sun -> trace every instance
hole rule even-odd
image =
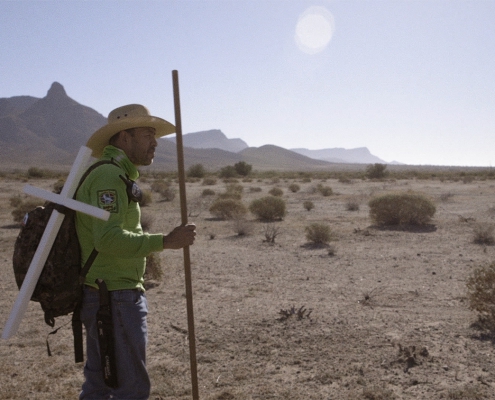
[[[295,42],[299,49],[308,54],[316,54],[322,51],[326,48],[332,37],[334,30],[334,20],[332,15],[325,7],[313,6],[305,10],[300,16],[296,25],[295,34]]]

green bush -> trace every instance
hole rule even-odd
[[[241,176],[246,176],[250,174],[252,169],[252,165],[245,163],[247,162],[241,161],[235,164],[234,163],[234,168],[237,174]]]
[[[320,184],[318,184],[317,189],[322,195],[326,197],[326,196],[330,196],[334,193],[333,192],[332,188],[328,186],[324,186]]]
[[[294,183],[293,182],[290,186],[289,184],[289,190],[294,193],[298,192],[300,190],[300,186],[298,184]]]
[[[226,185],[226,189],[224,193],[219,194],[218,198],[223,199],[230,199],[239,200],[242,198],[243,186],[239,184],[233,183]]]
[[[468,293],[468,298],[469,308],[478,313],[479,320],[485,328],[495,331],[495,262],[487,266],[476,268],[469,277],[466,284]]]
[[[165,180],[161,179],[160,179],[152,182],[150,186],[151,190],[154,192],[160,193],[165,190],[168,189],[169,185]]]
[[[43,178],[47,175],[45,173],[42,169],[35,167],[30,167],[27,171],[27,176],[30,178]]]
[[[253,200],[249,206],[249,211],[259,218],[258,219],[265,221],[269,221],[280,220],[286,215],[286,203],[282,198],[273,196],[268,196],[262,198]]]
[[[358,211],[360,207],[357,199],[349,199],[346,204],[346,210],[351,211]]]
[[[275,187],[268,192],[270,195],[278,197],[283,196],[283,190],[281,188]]]
[[[30,198],[26,200],[22,200],[21,198],[16,196],[10,199],[10,204],[13,205],[15,204],[15,207],[11,214],[15,223],[19,223],[23,221],[25,214],[33,210],[37,207],[43,205],[43,200]]]
[[[211,189],[204,189],[202,193],[203,198],[204,197],[208,196],[212,196],[215,195],[215,191]]]
[[[370,200],[368,204],[370,209],[369,213],[372,220],[379,225],[424,225],[430,222],[436,211],[436,208],[432,201],[422,194],[413,192],[407,192],[403,193],[392,193],[381,195]]]
[[[374,164],[368,165],[366,168],[366,174],[365,174],[368,179],[383,179],[388,173],[388,171],[386,171],[386,167],[388,167],[384,164],[376,163]]]
[[[217,199],[211,206],[209,210],[211,214],[218,218],[227,220],[240,218],[246,214],[247,210],[244,204],[240,201],[235,199],[228,198],[226,199]]]
[[[303,206],[307,211],[311,211],[315,206],[313,202],[308,200],[303,202]]]
[[[473,242],[477,244],[486,245],[494,245],[495,241],[494,235],[495,225],[488,223],[478,223],[474,228],[474,235]]]
[[[212,177],[207,177],[203,179],[202,185],[211,186],[216,184],[218,180]]]
[[[328,225],[319,223],[313,223],[305,228],[306,235],[306,239],[310,242],[317,245],[321,245],[326,244],[331,241],[332,237],[332,233],[330,228]]]
[[[152,192],[149,190],[142,190],[142,197],[138,204],[142,207],[144,207],[150,205],[153,201]]]
[[[237,176],[237,172],[234,166],[227,166],[220,169],[219,176],[221,178],[234,178]]]
[[[187,171],[187,177],[192,178],[202,178],[206,175],[206,171],[203,165],[201,164],[196,164],[189,167],[189,169]]]
[[[162,199],[166,201],[172,201],[175,197],[175,191],[165,180],[161,179],[159,180],[155,180],[151,185],[151,190],[152,192],[156,192],[160,194]],[[143,193],[144,195],[144,190]]]
[[[159,285],[163,279],[163,270],[161,266],[160,257],[159,253],[150,253],[146,258],[146,267],[144,277],[144,285],[147,290],[149,290],[154,287]]]

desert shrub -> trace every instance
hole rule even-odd
[[[476,268],[468,278],[466,285],[469,308],[478,313],[479,320],[483,326],[495,332],[495,261],[489,265]]]
[[[16,205],[14,209],[11,214],[15,223],[19,223],[23,220],[26,213],[33,210],[37,207],[43,204],[43,200],[30,198],[24,200],[20,198],[20,203],[17,199],[13,201]],[[12,205],[12,200],[11,203]]]
[[[238,179],[237,179],[233,177],[229,177],[231,178],[224,178],[222,181],[223,183],[228,184],[239,183]]]
[[[165,201],[173,201],[175,197],[176,193],[175,189],[171,187],[169,187],[169,188],[160,193],[161,194],[161,198]]]
[[[467,384],[463,387],[459,388],[455,388],[449,389],[446,399],[450,400],[482,400],[487,398],[485,391],[481,387],[476,385]]]
[[[333,194],[333,192],[332,188],[328,186],[324,186],[320,184],[317,187],[317,191],[319,191],[324,197],[329,196]]]
[[[326,244],[332,240],[332,232],[329,226],[325,224],[317,223],[313,223],[305,228],[306,235],[306,239],[310,242],[317,245],[321,245]]]
[[[144,207],[150,205],[153,201],[152,192],[149,190],[142,190],[142,197],[138,204],[142,207]]]
[[[384,164],[376,163],[374,164],[368,165],[366,168],[366,172],[365,174],[368,179],[383,179],[387,174],[386,167],[388,167]]]
[[[273,196],[267,196],[262,198],[253,200],[249,206],[249,211],[255,215],[261,220],[268,221],[281,220],[286,214],[286,203],[282,198]]]
[[[436,212],[436,208],[432,201],[422,194],[413,192],[407,192],[403,193],[391,193],[378,196],[370,200],[368,204],[370,208],[370,216],[373,221],[380,225],[423,225],[429,222]]]
[[[27,171],[27,176],[30,178],[44,178],[46,174],[45,173],[42,169],[35,167],[30,167]]]
[[[215,195],[215,191],[211,189],[204,189],[202,193],[203,198],[204,197],[208,196],[212,196]]]
[[[358,211],[360,207],[359,204],[359,202],[355,199],[349,199],[346,203],[346,210],[349,211]]]
[[[308,200],[303,202],[303,206],[307,211],[311,211],[315,206],[313,202]]]
[[[272,244],[276,243],[275,242],[276,237],[280,234],[280,227],[274,224],[270,223],[266,224],[265,225],[263,231],[265,238],[264,242]]]
[[[16,208],[20,206],[23,202],[23,198],[18,194],[14,195],[9,198],[9,203],[11,207]]]
[[[233,193],[237,193],[242,194],[244,188],[241,184],[233,183],[232,184],[228,184],[226,187],[226,192]]]
[[[243,216],[247,213],[247,210],[243,203],[239,200],[232,199],[228,198],[229,199],[217,199],[211,206],[209,210],[211,214],[218,218],[229,220],[235,218],[239,218]]]
[[[232,184],[228,184],[224,193],[219,194],[219,198],[224,199],[232,199],[239,200],[242,198],[243,186],[239,184],[233,183]]]
[[[394,400],[396,397],[393,391],[384,387],[376,386],[377,385],[373,385],[371,386],[366,386],[363,390],[363,398],[367,400]]]
[[[217,179],[213,177],[207,177],[203,179],[202,185],[209,186],[215,185],[217,183]]]
[[[60,194],[64,186],[65,182],[65,180],[63,179],[58,179],[53,185],[53,192],[59,194]]]
[[[440,195],[440,199],[442,202],[446,202],[450,200],[454,195],[454,194],[450,192],[445,192],[447,193],[443,193]]]
[[[158,253],[150,253],[146,258],[146,267],[144,276],[145,284],[144,282],[145,288],[149,290],[150,288],[157,285],[152,285],[150,281],[162,282],[163,278],[163,272],[162,268],[160,264],[160,257]]]
[[[241,217],[242,218],[234,218],[233,223],[233,229],[235,233],[239,236],[246,236],[251,234],[253,230],[253,228],[252,221],[248,221],[245,219]]]
[[[172,201],[175,197],[175,190],[166,182],[162,179],[158,179],[152,183],[150,187],[152,192],[154,192],[159,193],[162,200],[168,201]]]
[[[201,164],[195,164],[191,166],[190,166],[188,170],[187,171],[187,177],[192,178],[202,178],[206,175],[206,171],[203,165]]]
[[[201,179],[202,178],[192,177],[187,177],[186,179],[186,183],[196,183],[200,181]]]
[[[237,172],[234,166],[227,166],[220,169],[219,176],[221,178],[233,178],[237,176]]]
[[[151,191],[158,193],[160,193],[164,190],[166,190],[169,186],[169,185],[165,180],[161,179],[160,179],[152,182],[150,186]]]
[[[495,226],[489,223],[478,223],[474,228],[474,235],[473,242],[477,244],[488,245],[493,245],[495,242],[494,234]]]
[[[157,180],[152,183],[150,187],[151,191],[159,193],[162,199],[166,201],[172,201],[175,197],[175,191],[165,180],[161,179],[162,180]],[[144,195],[144,190],[143,193]]]
[[[144,232],[150,232],[154,221],[154,217],[151,214],[147,213],[143,213],[141,214],[141,218],[140,220],[141,226]]]
[[[241,161],[235,164],[234,163],[234,168],[237,174],[241,176],[246,176],[250,174],[252,169],[252,165],[245,163],[247,162]]]
[[[278,197],[283,196],[283,190],[281,188],[275,187],[268,191],[270,195]]]
[[[294,183],[293,182],[290,186],[289,184],[289,190],[294,193],[298,192],[300,190],[300,186],[298,184]]]
[[[250,187],[249,191],[253,193],[261,192],[262,190],[262,188],[260,187]]]

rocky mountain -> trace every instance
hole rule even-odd
[[[57,82],[53,82],[45,97],[19,96],[8,98],[0,98],[0,157],[3,167],[26,168],[33,166],[54,167],[71,165],[81,145],[84,145],[93,132],[107,123],[105,117],[89,107],[82,105],[68,96],[63,86]],[[312,170],[329,168],[334,163],[371,163],[383,161],[370,154],[366,148],[349,150],[341,149],[331,149],[317,150],[297,149],[289,150],[273,145],[267,145],[252,149],[241,138],[230,139],[220,130],[215,129],[206,131],[183,134],[184,156],[186,167],[199,163],[210,169],[216,169],[242,161],[252,164],[255,169],[294,170]],[[158,147],[152,169],[177,169],[175,138],[163,138]]]
[[[0,155],[3,165],[7,162],[37,164],[71,164],[80,146],[85,143],[91,134],[106,123],[106,118],[92,109],[82,105],[67,96],[65,90],[61,84],[54,82],[48,91],[46,97],[40,99],[28,96],[19,96],[0,100]]]
[[[198,149],[219,149],[236,153],[241,151],[249,147],[246,142],[238,138],[232,139],[228,139],[224,133],[219,129],[183,134],[183,146]],[[175,143],[175,137],[168,139]]]
[[[386,163],[386,162],[371,154],[369,150],[365,147],[361,147],[353,149],[335,148],[330,148],[318,150],[311,150],[303,148],[290,149],[293,151],[311,158],[334,163],[362,163],[367,164],[382,163]]]

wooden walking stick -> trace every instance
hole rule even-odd
[[[197,368],[194,325],[192,284],[189,245],[183,248],[184,261],[185,279],[187,306],[188,328],[188,333],[190,356],[190,363],[193,400],[199,399],[197,373]],[[177,152],[178,171],[181,214],[181,219],[182,225],[186,225],[188,221],[186,195],[185,180],[184,161],[182,135],[180,104],[178,74],[178,70],[172,70],[174,102]]]

